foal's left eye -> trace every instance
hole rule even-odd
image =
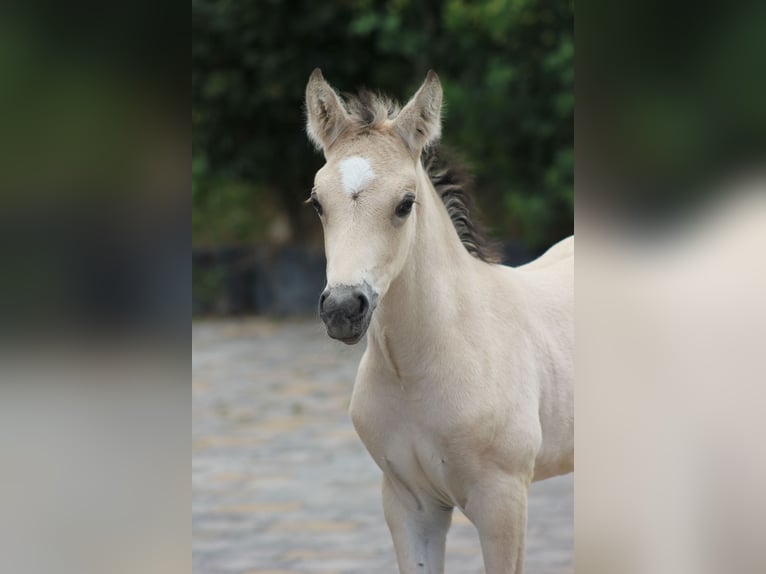
[[[415,199],[414,197],[408,195],[400,202],[396,209],[396,215],[399,217],[405,217],[409,215],[412,209]]]

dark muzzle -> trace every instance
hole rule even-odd
[[[326,325],[328,336],[348,344],[353,344],[359,341],[366,332],[377,301],[377,296],[367,282],[356,286],[340,285],[329,287],[320,295],[319,306],[320,316]]]

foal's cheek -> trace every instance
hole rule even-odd
[[[390,285],[401,273],[405,266],[407,261],[410,256],[413,245],[413,234],[411,230],[402,228],[399,232],[396,237],[389,250],[385,261],[378,269],[376,285],[378,293],[382,296],[387,292]]]

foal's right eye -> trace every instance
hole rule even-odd
[[[310,198],[310,202],[314,208],[317,213],[317,214],[321,216],[323,212],[321,204],[315,196],[311,196]]]

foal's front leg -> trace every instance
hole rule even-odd
[[[451,523],[452,509],[445,509],[432,501],[416,497],[408,492],[396,491],[389,478],[384,476],[382,490],[383,507],[386,521],[391,532],[401,574],[442,574],[444,570],[445,544],[447,532]]]
[[[480,540],[486,574],[522,574],[527,516],[527,499],[529,480],[522,476],[505,475],[484,481],[473,489],[466,504],[465,513],[477,528]]]

